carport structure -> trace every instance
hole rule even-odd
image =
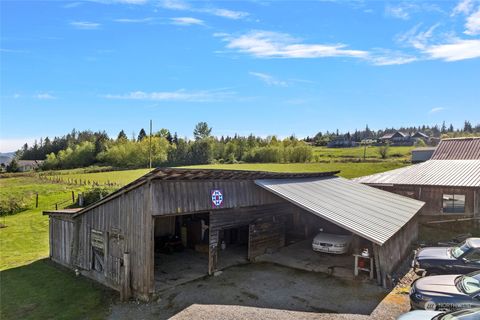
[[[294,238],[306,239],[321,226],[328,230],[338,229],[353,233],[360,240],[370,245],[375,257],[378,281],[385,285],[387,277],[405,256],[418,233],[415,215],[422,206],[422,202],[363,185],[335,176],[336,172],[292,173],[279,173],[252,171],[158,168],[93,204],[76,212],[52,211],[47,213],[50,217],[50,255],[51,259],[119,291],[125,298],[131,295],[147,300],[159,289],[159,285],[173,285],[215,272],[230,265],[254,260],[260,256],[282,248]],[[176,247],[181,247],[184,251],[176,252]]]

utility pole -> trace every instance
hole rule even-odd
[[[152,166],[152,120],[150,120],[150,127],[149,144],[149,167],[151,170]]]

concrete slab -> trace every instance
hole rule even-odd
[[[193,304],[207,305],[225,305],[236,306],[225,313],[234,312],[224,317],[228,319],[241,319],[250,318],[248,313],[241,312],[241,307],[250,307],[264,309],[278,309],[277,315],[281,313],[292,318],[296,318],[294,311],[298,311],[302,313],[325,313],[332,315],[339,313],[352,315],[357,319],[364,319],[359,315],[370,315],[387,293],[384,289],[369,282],[349,281],[330,276],[324,273],[304,271],[267,263],[252,263],[225,269],[219,276],[200,279],[183,284],[159,293],[154,302],[147,304],[118,304],[112,307],[112,313],[109,319],[165,319],[169,318]],[[205,319],[209,318],[214,319],[223,318],[213,306],[205,315]],[[188,311],[184,318],[178,317],[180,319],[191,319],[192,313]],[[258,318],[269,318],[263,316],[260,310]],[[200,314],[193,318],[201,318]],[[314,316],[310,314],[306,317]]]
[[[219,250],[217,260],[217,269],[221,270],[232,266],[244,264],[249,262],[247,259],[248,251],[248,247],[245,245],[232,245],[223,250]]]
[[[208,254],[204,253],[200,253],[190,249],[186,249],[182,252],[177,252],[170,254],[155,254],[155,283],[156,291],[159,292],[203,277],[208,274]]]
[[[330,274],[340,278],[352,280],[354,277],[354,257],[349,254],[345,255],[336,255],[317,252],[313,251],[311,247],[312,239],[308,239],[286,246],[271,254],[265,254],[256,258],[255,261],[262,262],[269,262],[296,269],[315,272],[321,272]]]

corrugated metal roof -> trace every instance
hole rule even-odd
[[[421,208],[425,204],[423,202],[364,185],[339,177],[325,177],[327,178],[287,179],[273,179],[255,180],[256,184],[306,210],[377,244],[382,245],[408,222]]]
[[[440,142],[436,150],[431,159],[434,160],[480,160],[480,137],[469,137],[467,138],[461,138],[445,139]]]
[[[354,179],[354,181],[366,184],[418,185],[433,186],[475,187],[480,187],[480,160],[428,160],[428,161],[410,166],[372,175]]]

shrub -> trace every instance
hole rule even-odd
[[[112,190],[107,188],[95,187],[83,193],[83,206],[87,206],[99,200],[100,200],[109,194]]]
[[[21,212],[27,209],[27,208],[26,204],[22,201],[24,200],[22,199],[11,197],[7,199],[3,199],[3,196],[1,200],[0,198],[0,216],[11,215]]]
[[[386,159],[388,157],[388,153],[390,146],[387,144],[386,144],[378,147],[378,150],[377,150],[379,154],[382,159]]]

